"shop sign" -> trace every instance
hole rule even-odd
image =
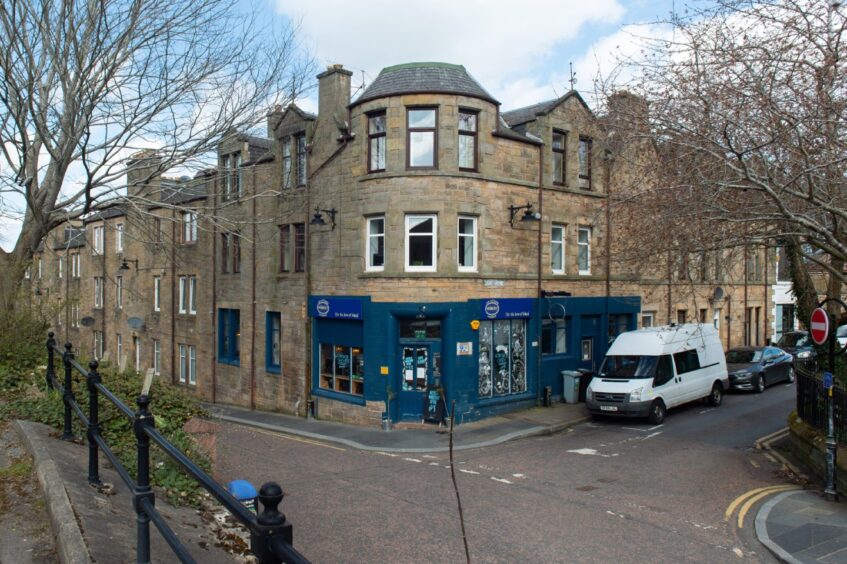
[[[457,350],[456,352],[457,356],[467,356],[472,355],[473,347],[472,342],[457,342]]]
[[[363,319],[363,312],[362,301],[358,298],[347,298],[324,297],[320,298],[313,298],[311,316],[316,317],[330,319]]]
[[[502,319],[529,318],[532,316],[533,300],[529,298],[505,298],[503,299],[490,299],[482,302],[482,314],[485,319]]]

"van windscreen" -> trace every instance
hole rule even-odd
[[[654,378],[659,357],[653,356],[619,355],[607,355],[600,370],[601,377],[606,378],[631,379],[645,379]]]

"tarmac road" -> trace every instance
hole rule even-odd
[[[523,439],[487,448],[456,452],[455,466],[471,558],[475,562],[776,562],[754,537],[753,522],[756,506],[733,502],[745,493],[761,488],[787,486],[788,480],[771,460],[751,447],[756,439],[782,428],[793,401],[793,388],[781,383],[760,394],[729,394],[717,410],[697,403],[670,412],[663,426],[651,426],[642,421],[610,420],[585,423],[553,436]],[[447,453],[405,455],[362,451],[222,422],[218,439],[218,469],[223,481],[244,477],[257,485],[274,478],[288,494],[280,508],[294,525],[295,547],[315,562],[456,562],[465,560],[461,528]],[[757,502],[767,502],[770,489]],[[742,509],[747,515],[739,526]]]

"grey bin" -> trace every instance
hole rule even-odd
[[[563,379],[563,398],[566,403],[578,403],[579,399],[580,383],[581,373],[577,371],[565,370],[561,372]]]

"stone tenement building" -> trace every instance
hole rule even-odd
[[[50,235],[32,267],[29,281],[37,294],[63,304],[55,322],[58,335],[76,344],[84,355],[107,356],[124,367],[154,372],[195,390],[203,399],[304,415],[309,407],[320,417],[378,426],[381,419],[419,421],[433,416],[439,387],[461,422],[535,404],[546,386],[562,395],[562,369],[598,369],[611,337],[643,325],[699,320],[720,324],[725,345],[763,344],[769,329],[765,254],[751,250],[758,268],[722,259],[695,281],[677,279],[662,264],[633,266],[618,262],[608,197],[623,174],[605,146],[608,129],[575,91],[541,104],[508,112],[459,65],[418,63],[388,67],[352,102],[350,72],[337,65],[319,75],[319,113],[315,116],[294,106],[269,113],[266,138],[235,134],[220,142],[218,167],[187,180],[158,176],[156,154],[140,152],[128,165],[127,198],[77,224]]]

